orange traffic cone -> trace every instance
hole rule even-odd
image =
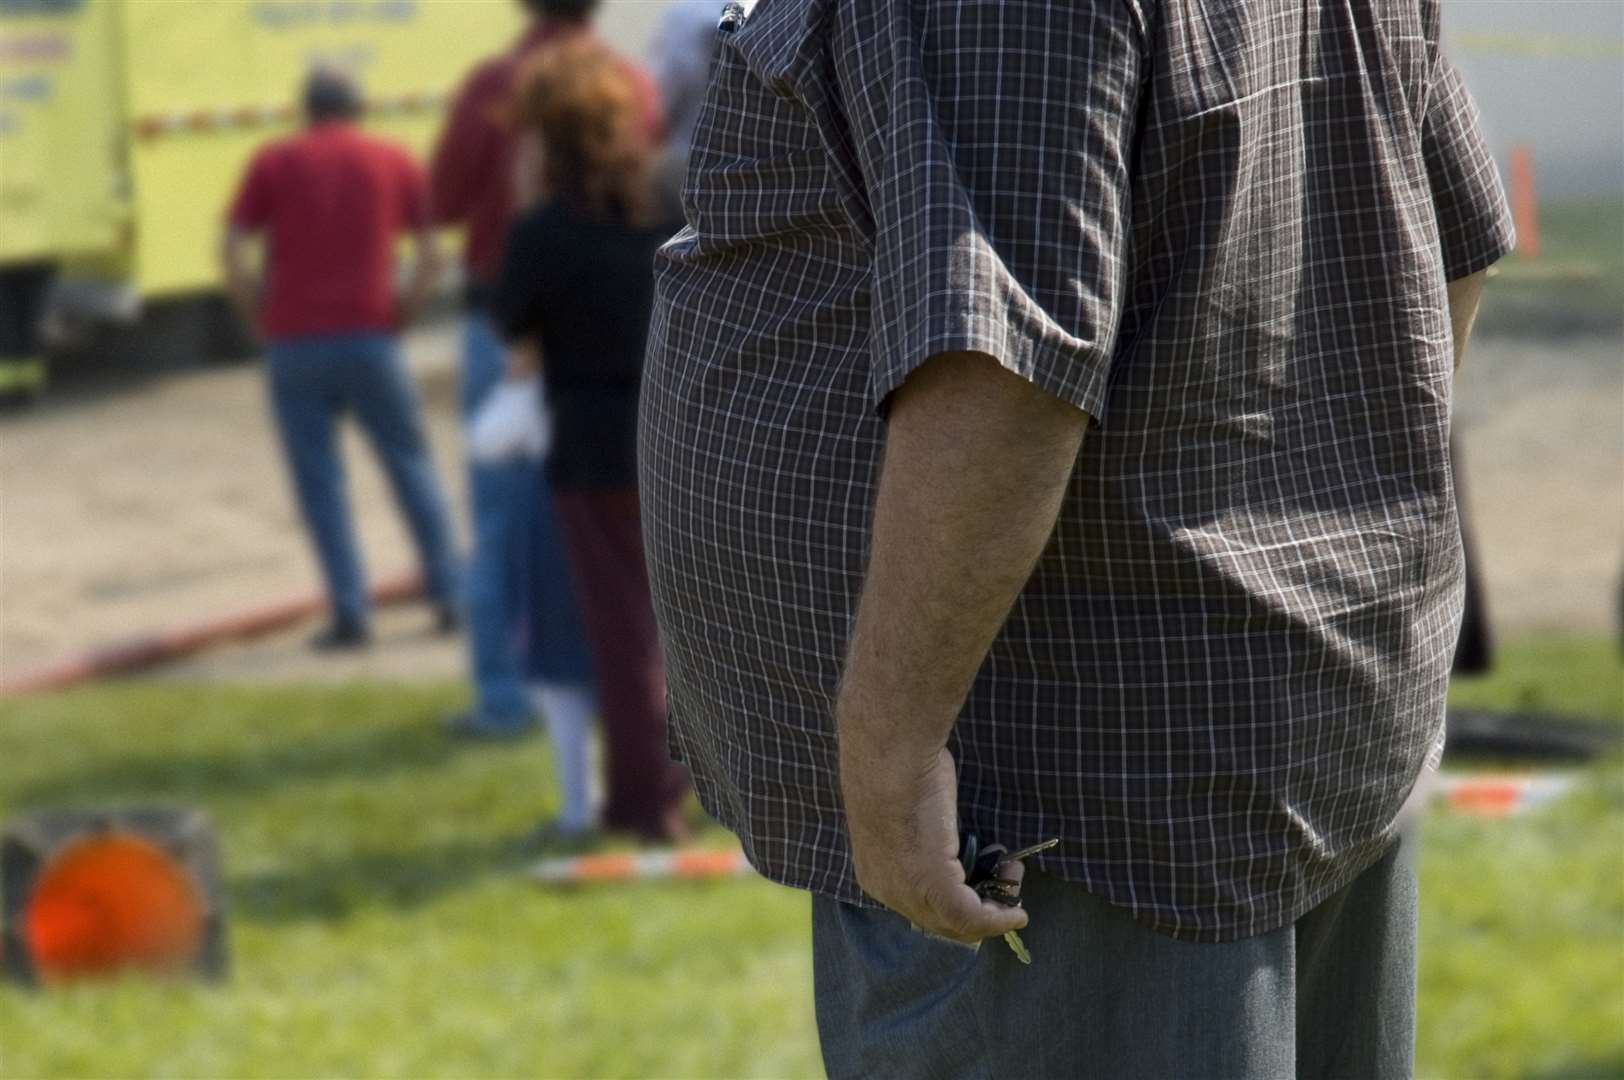
[[[75,841],[56,854],[38,877],[24,915],[24,939],[39,978],[46,981],[132,969],[173,975],[195,964],[203,936],[203,901],[185,869],[158,846],[131,832],[114,832]]]
[[[211,831],[200,813],[162,809],[120,812],[68,812],[28,816],[11,823],[0,837],[0,874],[4,879],[3,962],[8,973],[19,980],[51,982],[132,971],[156,974],[224,973],[224,944],[216,848]]]

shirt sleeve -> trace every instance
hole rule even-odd
[[[502,135],[496,126],[493,113],[501,95],[491,89],[496,79],[490,70],[482,69],[469,78],[454,102],[449,118],[430,159],[429,178],[433,219],[437,224],[452,225],[466,223],[482,191],[482,179],[499,166]]]
[[[271,166],[269,154],[263,151],[252,159],[229,209],[227,217],[230,224],[246,231],[257,231],[269,224],[273,209],[273,186],[271,180]]]
[[[1146,67],[1144,25],[1132,0],[1016,0],[1002,4],[968,1],[948,4],[876,4],[885,25],[852,29],[888,45],[868,50],[858,70],[845,75],[857,89],[853,139],[874,219],[873,352],[869,393],[876,408],[924,361],[942,352],[977,351],[1097,419],[1102,416],[1124,293],[1131,198],[1130,164]]]
[[[501,267],[491,301],[491,316],[504,340],[511,342],[527,337],[538,336],[541,328],[540,301],[543,291],[545,249],[540,229],[533,217],[525,217],[514,223],[507,235]]]
[[[1478,110],[1458,71],[1440,51],[1437,55],[1423,128],[1423,151],[1434,203],[1446,278],[1452,281],[1487,267],[1513,249],[1515,238],[1509,207],[1492,154],[1483,135]]]

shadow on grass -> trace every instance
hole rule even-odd
[[[309,860],[293,868],[231,877],[227,889],[233,915],[265,923],[283,923],[314,919],[340,919],[359,909],[381,906],[407,910],[491,875],[518,875],[537,857],[525,851],[517,838],[454,842],[404,851],[372,852]]]
[[[100,803],[152,798],[208,801],[217,798],[237,798],[298,783],[361,775],[372,781],[402,772],[444,764],[468,746],[448,739],[437,719],[425,718],[391,726],[267,745],[261,750],[221,749],[198,753],[168,750],[100,758],[83,767],[26,782],[5,800],[14,808],[61,805],[92,799]]]

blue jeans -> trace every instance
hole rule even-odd
[[[528,723],[533,713],[525,691],[526,678],[577,686],[590,681],[587,653],[550,500],[538,461],[469,464],[470,511],[473,547],[469,558],[466,603],[476,713],[483,724],[502,726]],[[505,375],[505,356],[492,324],[486,316],[472,312],[466,320],[461,395],[464,420],[470,418]]]
[[[364,571],[354,536],[347,499],[344,467],[337,443],[337,422],[346,412],[353,413],[374,448],[407,521],[420,558],[426,594],[438,603],[453,604],[457,594],[455,557],[446,510],[423,431],[415,392],[398,356],[394,337],[377,333],[353,332],[281,340],[269,346],[269,379],[273,408],[299,505],[320,563],[335,620],[362,627],[368,619],[369,598]]]
[[[1406,1080],[1413,1075],[1417,896],[1414,833],[1405,833],[1388,855],[1290,926],[1225,944],[1192,944],[1161,936],[1077,885],[1029,869],[1021,889],[1032,923],[1022,934],[1033,960],[1025,968],[997,937],[976,951],[916,932],[903,917],[815,896],[812,902],[815,1005],[825,1068],[831,1080],[865,1077],[949,1077],[984,1080],[1002,1077],[1211,1078],[1215,1080]]]

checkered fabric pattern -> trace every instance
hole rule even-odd
[[[647,553],[667,652],[673,741],[710,811],[739,834],[750,861],[770,878],[859,904],[838,797],[832,703],[863,578],[887,394],[934,353],[976,349],[1094,417],[1051,541],[985,661],[953,734],[964,827],[1011,846],[1061,837],[1038,865],[1130,910],[1142,924],[1184,940],[1225,942],[1288,924],[1384,853],[1399,808],[1440,739],[1447,675],[1461,610],[1461,553],[1448,458],[1452,348],[1444,281],[1488,266],[1512,243],[1505,202],[1466,90],[1439,50],[1435,0],[1307,4],[1291,0],[765,0],[724,40],[695,143],[685,199],[688,227],[662,250],[642,407],[641,462]]]

